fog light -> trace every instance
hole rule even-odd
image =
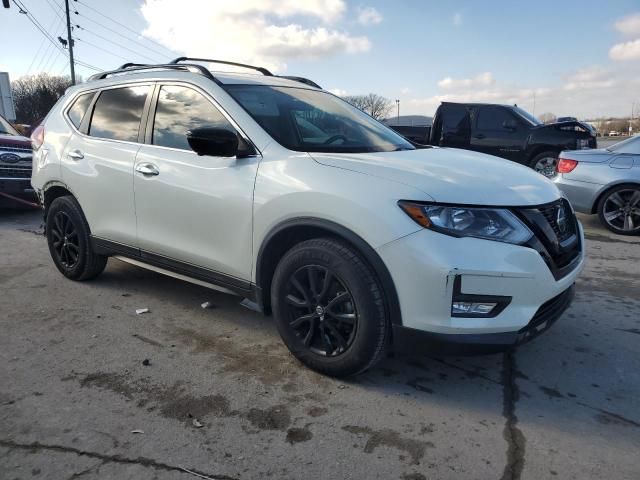
[[[497,303],[489,303],[467,302],[462,302],[458,301],[452,303],[452,314],[470,314],[485,315],[489,315],[493,309],[497,306]]]

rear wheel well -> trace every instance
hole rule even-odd
[[[536,147],[531,150],[527,159],[527,162],[531,162],[536,156],[542,153],[548,152],[552,152],[559,156],[561,150],[555,147],[548,145],[542,145]]]
[[[68,195],[73,196],[69,190],[62,186],[58,185],[54,185],[46,189],[44,193],[44,200],[43,204],[46,212],[53,201],[57,198]]]
[[[631,182],[627,182],[623,183],[612,185],[608,187],[600,193],[594,202],[591,210],[591,214],[596,214],[598,211],[598,207],[603,197],[615,188],[624,186],[628,186],[636,188],[640,188],[640,184]]]
[[[288,222],[287,225],[274,229],[266,238],[258,254],[256,273],[256,283],[258,288],[257,299],[265,313],[271,313],[271,287],[273,275],[278,264],[287,251],[300,242],[315,238],[330,238],[340,240],[362,255],[363,259],[373,270],[384,294],[385,308],[390,323],[401,324],[401,316],[396,289],[388,270],[375,250],[357,235],[346,228],[332,222],[312,219]]]

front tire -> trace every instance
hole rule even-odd
[[[54,263],[60,272],[69,279],[81,281],[95,278],[105,269],[108,257],[95,254],[93,250],[90,239],[90,230],[87,222],[77,201],[72,196],[63,196],[54,199],[47,211],[46,224],[46,233],[49,250]]]
[[[553,151],[545,151],[535,156],[530,160],[529,165],[532,169],[548,178],[554,178],[556,175],[556,169],[558,161],[558,153]]]
[[[604,194],[598,203],[597,209],[600,220],[604,226],[614,233],[622,235],[636,235],[640,234],[640,185],[621,185],[611,189]]]
[[[294,356],[307,366],[321,373],[336,377],[344,377],[361,373],[375,365],[383,356],[388,341],[389,327],[385,311],[383,292],[371,268],[353,248],[337,240],[326,238],[303,241],[286,253],[276,268],[271,291],[271,300],[278,330],[284,342]]]

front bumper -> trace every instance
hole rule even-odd
[[[425,229],[380,247],[378,252],[389,269],[397,290],[402,318],[402,327],[429,333],[450,343],[476,343],[504,345],[517,344],[543,307],[556,298],[562,298],[562,308],[553,310],[559,316],[569,304],[573,295],[572,287],[584,264],[583,248],[570,271],[557,280],[538,251],[527,247],[473,238],[454,238]],[[463,294],[512,297],[510,303],[496,317],[452,317],[451,306],[456,277],[460,277]],[[584,245],[583,227],[579,225],[580,244]],[[403,335],[401,327],[396,327],[398,337]]]
[[[394,324],[393,333],[394,348],[417,353],[438,353],[462,355],[484,354],[502,352],[532,340],[550,328],[561,316],[570,305],[575,295],[575,284],[571,287],[542,305],[526,326],[517,331],[497,333],[463,334],[445,334],[428,332]]]

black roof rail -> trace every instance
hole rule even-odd
[[[218,83],[217,81],[208,69],[202,65],[192,64],[177,64],[173,63],[167,64],[146,64],[126,63],[117,69],[98,73],[93,75],[88,78],[88,81],[91,81],[104,79],[111,75],[148,70],[161,69],[186,70],[194,73],[198,73]]]
[[[319,89],[323,88],[313,81],[307,78],[296,76],[279,75],[276,77],[286,79],[306,84],[307,85],[312,86]]]
[[[203,58],[191,57],[179,57],[168,63],[172,64],[178,64],[181,62],[186,60],[191,61],[196,61],[221,64],[235,66],[255,70],[261,73],[266,76],[274,76],[270,71],[265,68],[234,62],[219,60]]]

